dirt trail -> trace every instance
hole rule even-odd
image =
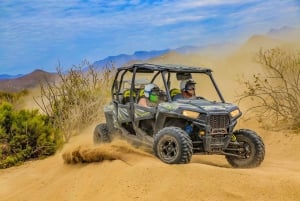
[[[166,165],[148,153],[134,148],[125,142],[119,141],[102,146],[93,147],[91,134],[93,126],[82,134],[72,139],[70,143],[60,152],[54,156],[40,161],[29,162],[24,165],[0,171],[0,200],[29,201],[45,201],[60,200],[64,201],[101,200],[176,200],[180,201],[187,200],[220,200],[224,201],[239,200],[264,200],[299,200],[300,194],[300,136],[296,134],[287,135],[282,132],[270,132],[255,128],[264,139],[266,146],[266,158],[260,167],[252,169],[232,169],[223,156],[193,156],[192,163],[185,165]],[[71,150],[76,150],[79,146],[83,149],[97,150],[101,153],[105,152],[118,159],[112,160],[105,158],[97,163],[65,164],[62,155]],[[247,123],[249,127],[257,127]]]

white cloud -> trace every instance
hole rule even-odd
[[[77,52],[84,48],[90,45],[92,49],[103,45],[103,49],[110,49],[106,46],[113,46],[118,53],[127,52],[129,47],[133,51],[145,48],[149,49],[174,47],[187,44],[209,42],[209,37],[214,37],[221,41],[224,37],[233,36],[239,32],[249,32],[265,31],[275,26],[299,26],[299,4],[296,0],[282,1],[278,0],[270,1],[248,0],[250,1],[230,0],[187,0],[177,1],[165,0],[161,1],[117,0],[112,1],[102,0],[91,0],[86,2],[79,0],[29,0],[1,0],[0,5],[1,10],[0,17],[0,66],[5,66],[15,65],[15,61],[10,61],[11,53],[20,51],[27,52],[32,49],[37,54],[46,51],[55,52],[57,48],[64,49],[70,47]],[[106,54],[103,50],[102,55],[112,54],[111,48]]]

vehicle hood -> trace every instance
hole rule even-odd
[[[201,112],[210,113],[218,113],[229,112],[234,110],[238,108],[236,105],[229,103],[224,103],[220,102],[210,101],[203,99],[181,99],[183,100],[179,100],[169,103],[162,103],[158,106],[162,109],[165,109],[170,111],[183,110],[189,110]]]

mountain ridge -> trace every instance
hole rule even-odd
[[[37,69],[28,74],[23,75],[19,77],[12,79],[10,79],[0,80],[0,91],[13,92],[18,92],[23,90],[32,88],[36,87],[39,83],[46,81],[46,80],[51,81],[55,79],[57,75],[56,73],[50,73],[40,69]]]
[[[13,79],[20,77],[21,77],[24,75],[22,74],[13,75],[7,74],[0,74],[0,80]]]
[[[114,56],[109,56],[105,58],[94,62],[93,64],[96,68],[97,69],[101,69],[107,67],[105,66],[110,66],[119,67],[133,60],[145,60],[164,54],[170,51],[169,49],[165,49],[163,50],[144,51],[139,51],[133,52],[135,53],[131,55],[127,54],[121,54]]]

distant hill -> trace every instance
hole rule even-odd
[[[39,85],[40,83],[45,81],[46,80],[54,80],[57,74],[55,73],[51,73],[41,70],[38,69],[26,75],[12,79],[10,79],[0,80],[0,91],[13,92],[17,92],[27,89],[33,88]]]
[[[121,54],[116,56],[110,56],[98,61],[95,61],[93,65],[97,68],[99,69],[103,68],[107,66],[111,66],[112,65],[116,67],[119,67],[133,60],[147,60],[151,58],[156,57],[160,55],[164,54],[170,51],[171,50],[167,49],[165,50],[146,51],[137,51],[132,55],[125,54]]]
[[[23,76],[22,74],[15,75],[1,74],[0,75],[0,80],[12,79],[17,78]]]
[[[113,66],[118,68],[118,67],[136,62],[138,63],[143,62],[151,61],[152,59],[156,59],[162,57],[165,55],[171,54],[185,55],[197,53],[201,52],[204,50],[208,51],[212,51],[216,53],[222,49],[228,49],[230,48],[228,47],[233,45],[231,44],[227,44],[223,43],[225,44],[212,44],[204,46],[183,46],[178,48],[172,49],[159,50],[149,51],[137,51],[132,55],[125,54],[121,54],[116,56],[110,56],[105,58],[101,60],[96,61],[92,64],[98,69],[101,69],[107,66],[109,67],[113,65]],[[231,50],[233,48],[231,47],[230,47]]]
[[[196,52],[198,52],[205,48],[203,45],[203,47],[193,46],[184,46],[177,48],[173,50],[170,51],[176,52],[182,54],[190,54]]]
[[[284,39],[288,41],[297,41],[299,40],[300,28],[291,27],[287,26],[284,26],[277,29],[274,28],[269,30],[269,32],[265,35],[275,38]]]
[[[247,40],[238,48],[236,50],[234,53],[234,57],[242,57],[247,58],[253,60],[256,56],[258,52],[262,49],[263,50],[274,48],[281,47],[285,44],[285,42],[279,39],[275,38],[265,35],[253,35]]]
[[[105,58],[101,60],[96,61],[92,64],[97,68],[100,69],[109,66],[119,67],[123,65],[129,64],[135,62],[145,62],[145,61],[160,57],[160,56],[165,55],[169,53],[175,52],[179,54],[190,54],[196,52],[198,52],[206,48],[205,46],[201,47],[195,46],[184,46],[174,49],[157,50],[149,51],[137,51],[132,55],[125,54],[121,54],[116,56],[110,56]]]
[[[266,48],[270,48],[275,47],[283,43],[281,40],[277,39],[274,38],[269,36],[263,35],[254,35],[248,39],[242,47],[244,48],[248,48],[253,49],[250,47],[257,48],[263,47]]]

